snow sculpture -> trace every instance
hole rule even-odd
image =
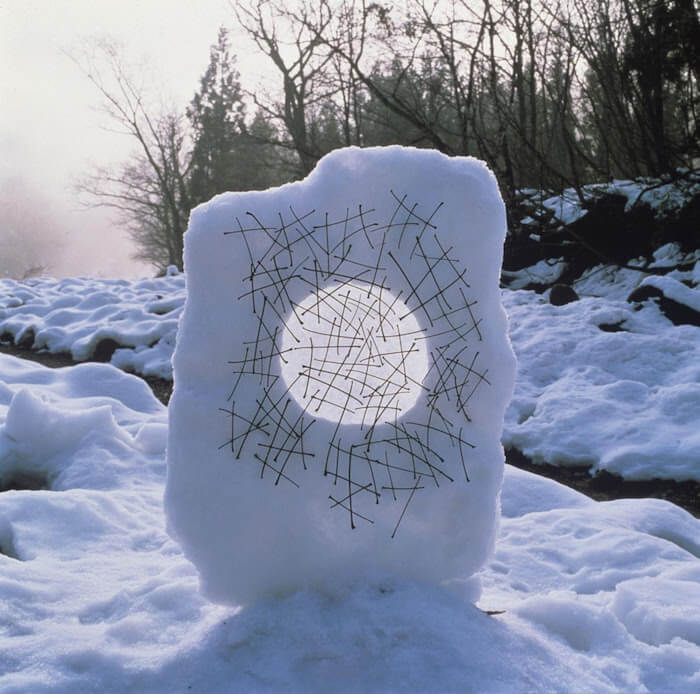
[[[325,157],[306,180],[263,192],[221,194],[193,211],[184,247],[188,294],[174,357],[175,388],[170,406],[166,508],[169,528],[199,571],[204,593],[213,600],[237,604],[309,585],[331,591],[352,581],[372,579],[390,573],[417,580],[464,584],[486,560],[494,540],[504,459],[500,441],[504,410],[512,390],[514,367],[498,285],[506,218],[494,178],[479,161],[426,151],[395,147],[339,150]]]

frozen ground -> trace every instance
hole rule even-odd
[[[56,370],[0,354],[0,485],[0,530],[0,690],[5,694],[56,692],[168,693],[361,691],[458,692],[697,692],[700,682],[700,522],[673,504],[657,500],[593,501],[557,483],[508,467],[502,498],[503,516],[496,554],[481,575],[483,590],[479,608],[500,612],[490,616],[439,588],[390,580],[368,585],[348,585],[345,594],[332,598],[310,591],[258,602],[242,610],[209,605],[198,595],[196,573],[165,533],[162,504],[167,413],[141,380],[105,364],[87,364]]]
[[[632,479],[666,478],[700,480],[700,327],[674,324],[664,316],[653,299],[643,303],[641,309],[625,300],[633,289],[642,284],[658,286],[690,307],[700,304],[700,252],[684,256],[671,244],[658,250],[652,267],[666,274],[649,276],[632,270],[598,266],[574,284],[582,300],[562,306],[551,306],[547,295],[523,290],[503,290],[503,300],[510,317],[510,335],[519,363],[514,396],[506,415],[503,443],[516,448],[535,461],[561,465],[588,465]],[[132,372],[171,378],[170,360],[185,293],[184,276],[174,274],[164,278],[138,281],[82,279],[53,280],[45,278],[24,281],[0,280],[0,340],[41,350],[66,353],[78,361],[93,357],[101,342],[112,340],[111,364]],[[551,278],[551,266],[536,266],[520,273],[510,286],[523,286],[544,276]],[[674,264],[691,269],[668,271]]]

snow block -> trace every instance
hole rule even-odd
[[[505,407],[512,393],[515,365],[498,287],[506,225],[504,207],[494,178],[481,162],[423,150],[390,148],[340,150],[327,155],[304,181],[265,191],[223,194],[193,210],[185,240],[186,301],[174,356],[174,391],[169,408],[168,471],[165,501],[169,530],[199,570],[203,592],[214,601],[237,604],[309,586],[333,593],[351,583],[391,574],[414,580],[463,586],[484,563],[494,545],[503,468],[501,433]]]

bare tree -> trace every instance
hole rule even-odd
[[[190,206],[187,183],[187,177],[190,161],[187,132],[184,118],[172,109],[155,116],[148,108],[144,91],[126,66],[116,45],[100,41],[91,52],[72,58],[100,93],[104,112],[112,129],[127,135],[135,146],[133,153],[126,163],[113,168],[97,167],[93,173],[78,183],[78,189],[88,205],[108,207],[117,210],[139,249],[136,258],[152,263],[160,271],[170,264],[182,268],[183,236],[187,225]]]
[[[342,88],[352,81],[357,133],[354,143],[394,141],[432,147],[449,154],[474,154],[488,160],[508,191],[524,185],[576,183],[578,172],[572,163],[578,137],[569,90],[577,56],[554,48],[554,14],[533,0],[409,0],[398,8],[361,0],[315,0],[314,11],[292,5],[277,9],[289,26],[302,27],[306,42],[324,59],[330,55],[337,74],[317,73],[317,82],[333,80]],[[556,94],[550,83],[556,77]]]
[[[283,3],[272,0],[233,0],[231,6],[239,23],[278,70],[283,80],[283,101],[280,103],[273,99],[266,99],[258,92],[251,93],[256,105],[269,117],[283,124],[290,139],[289,143],[277,142],[292,147],[298,156],[301,176],[308,174],[322,154],[310,124],[315,110],[328,98],[324,75],[332,56],[328,51],[324,51],[319,36],[327,30],[332,18],[327,3],[321,1],[301,2],[293,14]]]
[[[595,0],[568,0],[561,26],[569,41],[580,52],[587,69],[577,74],[582,98],[581,107],[587,124],[595,133],[597,157],[601,172],[618,176],[658,175],[672,172],[676,167],[692,165],[692,159],[700,154],[697,131],[700,69],[700,22],[697,9],[689,0]]]

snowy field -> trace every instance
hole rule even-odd
[[[172,377],[170,362],[175,343],[178,321],[185,299],[185,276],[172,267],[166,277],[133,281],[117,279],[67,278],[59,280],[43,277],[20,281],[0,278],[0,340],[46,352],[64,354],[76,361],[95,359],[112,363],[119,368],[146,376]]]
[[[0,690],[4,694],[38,692],[164,692],[442,692],[697,692],[700,682],[700,522],[675,505],[659,500],[626,500],[598,503],[554,482],[507,466],[502,499],[503,515],[496,554],[481,575],[483,592],[479,607],[499,614],[489,615],[438,588],[391,580],[377,586],[349,585],[341,598],[308,591],[284,598],[262,600],[243,610],[208,605],[198,594],[196,572],[165,533],[162,506],[167,413],[142,380],[106,364],[86,364],[55,370],[0,354],[0,483],[5,490],[0,496]]]
[[[558,307],[548,303],[548,293],[506,289],[502,299],[510,318],[510,336],[519,364],[514,397],[506,414],[503,444],[520,450],[532,460],[557,465],[590,465],[632,479],[700,479],[700,328],[690,325],[674,325],[651,299],[639,306],[625,301],[631,291],[641,285],[660,286],[683,303],[700,312],[700,251],[684,256],[671,244],[658,250],[656,264],[662,270],[674,265],[689,269],[648,276],[632,270],[598,266],[573,283],[582,300]],[[58,280],[40,278],[23,281],[0,280],[0,341],[54,353],[63,353],[78,361],[99,357],[128,372],[168,379],[172,377],[170,360],[185,296],[184,276],[173,270],[168,277],[135,281],[77,278]],[[542,262],[511,281],[511,288],[550,278],[563,268]]]
[[[651,299],[635,306],[625,299],[638,285],[667,285],[683,303],[700,311],[700,288],[691,289],[681,280],[700,285],[700,263],[695,252],[689,259],[663,248],[657,255],[692,270],[647,276],[629,269],[595,268],[572,285],[582,299],[562,306],[550,305],[547,292],[541,295],[531,291],[503,291],[503,300],[510,319],[510,337],[518,359],[518,372],[514,396],[506,413],[503,444],[518,449],[534,461],[560,465],[591,465],[594,470],[606,470],[628,479],[700,479],[700,328],[692,325],[674,325]]]
[[[502,516],[495,556],[481,573],[482,597],[475,607],[436,587],[390,579],[379,585],[348,585],[340,597],[309,591],[262,600],[242,610],[211,605],[199,596],[197,574],[165,532],[163,510],[167,413],[142,380],[124,371],[169,377],[172,346],[186,291],[182,274],[135,282],[93,279],[0,281],[0,335],[3,340],[84,360],[99,356],[112,364],[87,363],[56,370],[0,354],[0,532],[0,693],[48,692],[207,692],[464,692],[543,693],[615,692],[696,693],[700,687],[700,522],[675,505],[656,499],[596,502],[550,480],[507,466],[502,496]],[[644,276],[600,267],[575,283],[582,300],[558,307],[532,291],[504,289],[503,300],[511,319],[511,338],[520,362],[515,395],[506,415],[504,442],[536,460],[562,465],[589,464],[633,478],[700,479],[700,327],[672,324],[651,300],[638,309],[624,299]],[[659,253],[659,263],[680,262],[684,268],[644,281],[665,284],[691,307],[697,301],[700,264],[668,248]]]

